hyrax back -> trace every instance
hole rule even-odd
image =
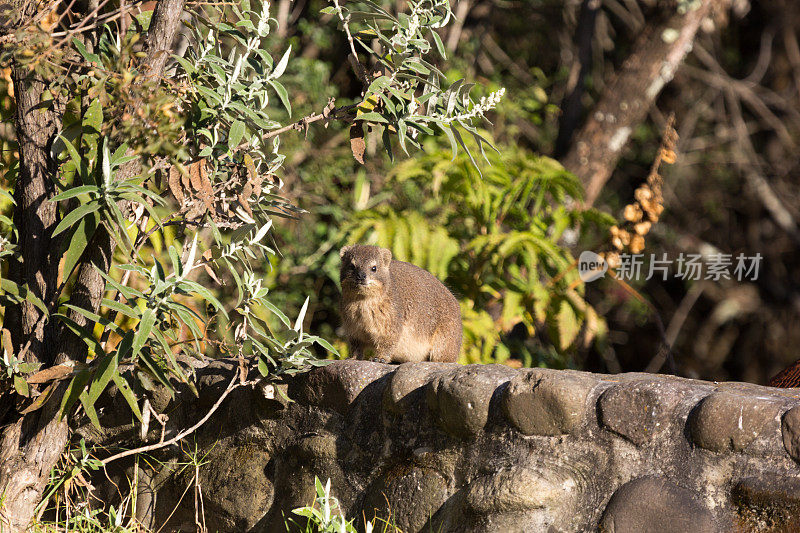
[[[409,263],[393,260],[390,250],[373,246],[356,245],[343,247],[340,253],[342,260],[340,275],[342,290],[341,306],[344,334],[355,357],[396,363],[423,361],[457,362],[462,341],[462,324],[459,305],[456,299],[442,283],[427,271]]]

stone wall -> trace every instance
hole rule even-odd
[[[278,386],[295,402],[287,402],[273,386],[237,389],[184,449],[198,447],[205,462],[199,471],[207,527],[212,531],[285,531],[282,515],[314,500],[314,477],[328,478],[348,517],[389,517],[404,532],[528,532],[585,531],[630,532],[800,531],[800,391],[734,383],[713,383],[652,374],[607,375],[543,369],[515,370],[505,366],[410,363],[397,366],[348,359],[323,367]],[[179,467],[185,453],[175,447],[160,452],[163,464],[142,477],[156,493],[151,519],[159,527],[172,514],[162,531],[195,530],[194,489],[181,499],[195,469]],[[228,382],[236,363],[220,360],[200,370],[201,400],[164,400],[173,432],[204,414]]]

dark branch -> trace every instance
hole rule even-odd
[[[675,15],[662,24],[656,24],[645,29],[633,47],[633,51],[607,86],[599,102],[592,111],[586,123],[577,135],[564,161],[565,167],[577,175],[586,188],[585,205],[591,206],[610,177],[634,128],[645,119],[649,110],[664,86],[672,80],[676,71],[691,48],[702,21],[711,15],[714,9],[720,9],[728,4],[727,0],[704,0],[699,6],[683,15]]]

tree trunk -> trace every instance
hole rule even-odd
[[[54,99],[47,108],[42,103],[49,84],[35,72],[24,67],[13,70],[14,92],[16,99],[16,134],[19,146],[20,166],[14,192],[14,225],[18,231],[18,259],[9,264],[8,278],[21,286],[26,286],[47,305],[53,302],[57,284],[59,256],[52,234],[57,222],[57,205],[49,200],[57,193],[52,177],[57,169],[49,154],[51,144],[60,127],[64,103],[62,98]],[[3,325],[10,332],[15,353],[19,356],[26,344],[30,343],[24,357],[26,361],[49,364],[44,344],[45,321],[40,310],[27,301],[7,309]]]
[[[48,306],[54,301],[58,280],[58,246],[52,238],[52,232],[58,221],[56,204],[50,201],[56,192],[52,177],[57,169],[49,154],[51,144],[61,125],[63,99],[56,99],[47,107],[41,105],[48,84],[35,72],[23,67],[12,71],[17,108],[16,131],[20,156],[20,169],[14,191],[14,224],[18,231],[19,260],[10,263],[9,278],[20,285],[25,285]],[[53,409],[58,407],[57,401],[26,417],[11,414],[16,419],[1,421],[5,426],[0,434],[0,492],[5,497],[0,519],[3,530],[22,531],[30,521],[49,478],[50,469],[57,461],[67,441],[68,432],[66,423],[55,421]],[[19,357],[24,349],[23,360],[49,364],[52,354],[44,342],[45,320],[41,311],[27,301],[19,305],[8,307],[2,326],[10,332],[15,353]],[[8,396],[1,401],[14,401]]]
[[[48,482],[50,470],[58,461],[68,441],[69,432],[66,420],[58,420],[57,413],[60,403],[52,398],[42,409],[21,417],[3,429],[0,444],[0,486],[5,499],[3,508],[0,512],[0,531],[8,531],[12,533],[25,530],[33,518],[36,507],[41,500],[43,492]],[[60,397],[66,387],[62,385],[53,396]]]
[[[637,40],[630,55],[610,82],[583,127],[577,135],[564,161],[564,166],[578,176],[586,189],[585,206],[591,206],[610,177],[634,128],[643,121],[652,105],[664,86],[673,79],[675,73],[692,46],[697,32],[703,20],[711,16],[714,9],[721,9],[728,4],[727,0],[703,0],[699,6],[683,15],[677,14],[667,19],[665,23],[648,26]]]

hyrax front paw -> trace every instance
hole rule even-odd
[[[375,362],[387,364],[391,363],[391,361],[388,357],[382,356],[378,356],[370,358],[370,361]]]

